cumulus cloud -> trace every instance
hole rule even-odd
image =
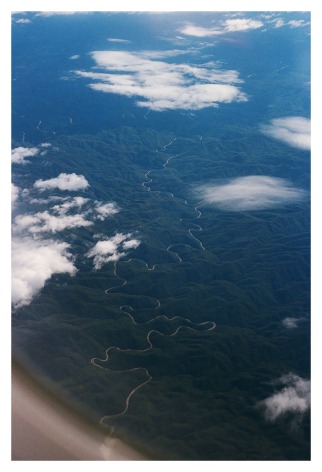
[[[271,120],[270,124],[262,125],[260,129],[262,133],[281,141],[293,147],[304,150],[311,150],[311,137],[310,133],[311,125],[311,120],[304,117],[290,116],[288,117],[279,118]]]
[[[115,262],[122,258],[126,256],[128,250],[137,248],[141,242],[137,239],[133,238],[131,233],[125,234],[120,233],[116,233],[113,237],[104,240],[98,241],[95,245],[87,254],[87,258],[93,258],[94,268],[97,270],[101,268],[101,267],[109,262]]]
[[[190,36],[199,37],[207,37],[216,36],[232,32],[240,31],[244,31],[256,29],[260,28],[264,25],[262,21],[244,18],[236,18],[232,19],[228,19],[224,21],[219,23],[217,27],[208,27],[208,28],[189,23],[180,29],[180,33]]]
[[[41,149],[39,148],[44,148],[46,149],[52,146],[50,143],[42,143],[37,147],[20,147],[14,148],[11,152],[11,159],[12,163],[19,164],[26,164],[31,162],[29,160],[25,160],[26,157],[32,157],[39,154],[39,153]],[[43,153],[40,154],[43,155]]]
[[[111,202],[105,203],[105,204],[98,202],[96,202],[95,210],[97,214],[97,219],[102,220],[102,221],[107,217],[111,216],[119,212],[118,208],[115,203]]]
[[[90,226],[94,223],[85,218],[82,214],[55,216],[46,211],[30,215],[18,215],[15,219],[14,231],[21,231],[27,230],[33,234],[48,232],[55,233],[67,229]]]
[[[59,214],[60,215],[64,215],[69,211],[72,209],[77,208],[78,210],[84,206],[89,200],[90,199],[79,196],[75,196],[77,197],[69,198],[68,197],[63,201],[65,202],[58,205],[58,204],[53,206],[52,209],[54,212]]]
[[[209,204],[217,207],[220,209],[230,211],[244,211],[259,210],[296,202],[300,201],[305,195],[305,191],[291,186],[287,180],[268,176],[253,175],[244,177],[236,178],[222,184],[210,184],[199,186],[196,190],[196,194],[201,197],[205,204]]]
[[[28,304],[37,293],[42,289],[46,282],[53,274],[62,273],[66,273],[72,276],[76,273],[76,269],[73,263],[71,254],[68,251],[69,245],[63,242],[59,242],[50,240],[44,241],[38,241],[28,238],[14,238],[12,242],[12,303],[15,308]]]
[[[267,420],[273,421],[285,414],[302,415],[309,410],[310,406],[311,390],[311,382],[296,375],[289,373],[279,379],[277,383],[284,387],[278,392],[260,402],[259,406],[263,408]]]
[[[237,71],[231,70],[221,70],[217,64],[211,62],[196,66],[185,64],[169,63],[159,60],[179,54],[175,51],[146,51],[138,52],[116,51],[95,51],[90,54],[96,63],[97,67],[105,71],[99,72],[74,71],[78,76],[98,81],[98,83],[90,83],[89,87],[96,91],[117,94],[137,98],[136,104],[141,107],[147,107],[155,111],[159,111],[175,109],[201,109],[207,107],[217,107],[219,103],[226,103],[247,101],[247,97],[235,84],[243,82],[239,79]]]
[[[18,198],[19,194],[19,187],[15,186],[12,182],[11,185],[11,201],[12,207],[13,207]]]
[[[80,55],[77,54],[75,55],[70,56],[71,61],[72,60],[76,60],[80,58]]]
[[[16,216],[14,220],[14,224],[13,228],[16,233],[20,233],[27,231],[34,235],[47,232],[54,233],[68,229],[90,226],[94,224],[94,220],[103,220],[116,214],[119,210],[114,202],[103,203],[98,201],[92,202],[87,198],[81,196],[60,198],[61,197],[53,196],[47,199],[31,199],[30,203],[39,205],[44,204],[47,206],[52,202],[60,201],[44,211],[31,214],[25,214]]]
[[[87,188],[89,184],[85,177],[82,175],[78,175],[74,173],[70,174],[62,173],[58,177],[45,180],[39,179],[34,183],[34,187],[42,191],[49,189],[54,189],[56,188],[60,190],[64,190],[75,191]]]
[[[39,153],[39,149],[36,147],[26,148],[28,147],[16,147],[18,148],[14,148],[11,152],[11,159],[12,163],[19,164],[25,164],[31,162],[27,160],[24,159],[27,157],[31,157],[36,155]]]

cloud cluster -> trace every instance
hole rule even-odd
[[[279,379],[278,383],[284,386],[282,390],[265,399],[258,404],[264,409],[266,420],[273,421],[285,414],[302,415],[309,410],[310,406],[311,392],[311,382],[296,375],[289,373]]]
[[[19,215],[15,217],[14,222],[13,229],[15,233],[20,234],[27,231],[31,234],[38,235],[41,233],[54,233],[69,229],[92,226],[95,220],[104,220],[108,217],[115,215],[119,210],[114,202],[103,203],[98,201],[92,202],[87,198],[78,196],[74,197],[66,197],[59,200],[59,204],[55,204],[44,211],[30,214]],[[58,196],[53,196],[47,199],[31,199],[29,203],[44,204],[47,206],[52,202],[57,202]]]
[[[39,148],[35,147],[28,148],[26,147],[16,147],[18,148],[14,148],[11,152],[11,159],[12,163],[19,164],[25,164],[31,162],[27,160],[24,159],[27,157],[31,157],[37,155],[39,152]]]
[[[192,109],[196,110],[208,107],[217,107],[219,103],[243,102],[247,100],[246,95],[234,84],[243,82],[238,78],[238,73],[233,70],[222,70],[213,62],[195,66],[188,64],[167,63],[161,60],[179,53],[175,51],[144,51],[138,52],[116,51],[95,51],[91,54],[98,68],[103,69],[105,72],[98,72],[74,71],[78,76],[95,80],[99,83],[90,83],[89,87],[97,91],[122,95],[129,97],[135,97],[137,106],[142,107],[147,107],[155,111],[178,109]]]
[[[225,20],[219,23],[217,27],[201,27],[191,23],[187,24],[179,30],[180,33],[189,36],[200,37],[209,37],[216,36],[232,32],[241,31],[245,31],[257,29],[262,27],[265,25],[262,21],[245,18],[234,18]]]
[[[90,199],[86,198],[79,196],[77,196],[72,198],[68,197],[62,199],[64,203],[58,204],[52,207],[52,210],[60,215],[64,215],[69,211],[72,209],[76,208],[78,210],[82,208],[89,200]]]
[[[270,124],[262,125],[260,129],[262,133],[273,138],[281,141],[293,147],[304,150],[311,150],[311,122],[309,118],[294,116],[289,116],[287,117],[279,118],[271,120]]]
[[[268,176],[253,175],[244,177],[236,178],[222,184],[210,184],[199,186],[196,190],[196,194],[202,198],[203,202],[217,207],[222,210],[231,211],[246,211],[259,210],[296,202],[300,201],[305,195],[305,191],[291,186],[287,180]]]
[[[115,262],[122,258],[126,256],[128,250],[137,248],[140,244],[140,240],[133,238],[131,233],[125,234],[120,233],[116,233],[113,237],[104,240],[98,241],[94,247],[87,253],[87,258],[93,258],[94,268],[97,270],[101,268],[104,264],[111,262]]]
[[[37,234],[43,232],[49,232],[54,233],[68,229],[90,226],[94,223],[85,218],[82,214],[56,216],[51,214],[47,211],[39,212],[33,215],[18,215],[15,219],[15,230],[20,232],[26,230],[33,234]]]
[[[66,190],[70,191],[74,191],[86,189],[90,185],[86,179],[83,175],[78,175],[74,173],[70,174],[62,173],[57,177],[46,180],[39,179],[34,183],[34,187],[41,191],[49,189],[57,189],[65,191]]]
[[[45,283],[53,274],[62,273],[66,273],[72,276],[76,273],[76,269],[73,263],[71,254],[68,252],[69,244],[50,240],[42,241],[36,240],[29,238],[14,238],[12,242],[12,302],[14,307],[17,308],[23,305],[30,303],[31,299],[42,289]]]
[[[26,164],[32,162],[28,160],[25,160],[26,157],[32,157],[37,155],[40,153],[42,156],[44,153],[44,151],[41,152],[41,148],[46,149],[52,146],[51,145],[50,143],[42,143],[37,147],[25,147],[21,146],[13,149],[11,152],[11,162],[15,164]]]

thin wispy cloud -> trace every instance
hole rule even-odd
[[[279,28],[285,26],[285,21],[281,18],[274,18],[276,19],[269,21],[271,22],[268,22],[272,24],[274,28]]]
[[[80,55],[76,54],[71,56],[70,57],[71,60],[76,60],[80,58]]]
[[[288,329],[294,329],[298,328],[299,323],[305,320],[305,318],[301,317],[298,318],[294,317],[287,317],[282,320],[282,322],[283,326]]]
[[[20,24],[28,24],[33,22],[29,19],[23,18],[19,18],[21,19],[15,20],[15,23]]]
[[[131,41],[126,39],[116,38],[107,38],[108,43],[109,42],[116,43],[130,43]]]
[[[236,18],[232,19],[228,19],[220,22],[219,21],[217,26],[213,27],[203,27],[196,25],[192,23],[188,23],[183,27],[178,30],[182,35],[198,37],[200,38],[205,37],[210,37],[217,36],[233,32],[241,31],[245,31],[257,29],[262,27],[265,25],[262,21],[245,18]]]
[[[160,111],[178,109],[191,109],[196,110],[208,107],[217,107],[221,103],[241,102],[247,101],[247,97],[235,84],[243,83],[235,70],[221,70],[217,64],[211,62],[196,66],[190,64],[167,62],[160,60],[178,54],[171,51],[146,51],[138,52],[116,51],[95,51],[90,53],[96,64],[95,72],[81,71],[74,71],[78,76],[99,82],[89,84],[90,88],[97,91],[122,95],[129,97],[135,97],[137,106],[146,107],[155,111]],[[96,72],[99,68],[104,72]]]
[[[311,401],[311,382],[296,375],[289,373],[289,374],[281,377],[276,383],[277,385],[281,385],[282,389],[259,403],[258,406],[263,408],[266,419],[270,421],[274,421],[278,418],[287,414],[295,415],[300,418],[309,410]]]
[[[266,135],[283,142],[293,147],[304,150],[311,150],[311,120],[305,117],[293,116],[290,116],[271,120],[270,124],[265,124],[260,127],[261,132]]]
[[[287,180],[273,177],[257,175],[236,178],[224,183],[209,184],[198,186],[195,190],[196,195],[206,204],[228,211],[245,211],[260,210],[297,202],[303,199],[307,193],[303,190],[292,186]]]
[[[88,14],[93,12],[87,11],[41,11],[43,12],[36,13],[36,15],[34,16],[41,17],[62,16],[68,16],[78,14]]]
[[[86,179],[83,175],[78,175],[74,173],[69,174],[61,173],[57,177],[45,180],[39,179],[34,183],[34,187],[42,191],[50,189],[58,189],[63,191],[67,190],[70,191],[74,191],[86,189],[90,185]]]
[[[303,20],[292,20],[287,23],[291,28],[295,28],[302,27],[306,26],[310,24],[311,23]]]
[[[140,242],[137,238],[133,238],[131,233],[124,234],[120,233],[116,233],[113,237],[103,240],[98,241],[92,249],[87,253],[87,258],[93,258],[94,269],[99,270],[102,266],[110,262],[115,262],[126,256],[128,250],[137,248],[140,244]]]
[[[14,309],[30,303],[33,297],[37,295],[44,286],[46,281],[54,274],[62,273],[66,273],[72,276],[76,274],[76,268],[74,265],[71,254],[69,252],[69,246],[67,243],[50,240],[42,241],[36,240],[29,238],[14,238],[12,241],[12,285],[12,301]]]

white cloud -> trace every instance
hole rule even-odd
[[[14,224],[13,228],[16,233],[27,231],[32,234],[37,234],[47,232],[55,233],[67,229],[82,227],[87,227],[93,225],[94,220],[104,220],[120,211],[114,202],[103,203],[98,201],[93,203],[87,198],[81,196],[61,198],[53,195],[49,198],[45,199],[30,199],[29,203],[48,206],[51,202],[58,202],[45,211],[29,214],[17,215],[14,220]]]
[[[23,147],[16,147],[18,148],[14,148],[11,152],[11,159],[12,163],[19,164],[25,164],[31,162],[27,160],[24,159],[27,157],[31,157],[36,155],[39,153],[39,149],[36,147],[29,148]]]
[[[107,217],[111,216],[119,212],[118,208],[115,203],[111,202],[103,204],[104,203],[96,202],[96,205],[95,210],[98,214],[97,219],[102,220],[102,221]]]
[[[85,219],[84,215],[80,214],[72,215],[65,215],[55,216],[46,211],[30,215],[18,215],[15,219],[14,231],[19,232],[26,230],[33,234],[36,234],[44,232],[50,232],[55,233],[67,229],[92,226],[93,222]]]
[[[226,103],[246,101],[248,97],[234,84],[243,82],[238,78],[238,73],[233,70],[221,70],[218,65],[212,62],[197,66],[186,64],[167,63],[158,59],[179,54],[175,51],[144,51],[140,52],[112,51],[95,51],[91,54],[98,67],[109,73],[77,71],[74,72],[81,77],[97,80],[100,83],[90,83],[89,87],[97,91],[139,98],[136,103],[139,107],[147,107],[155,111],[160,111],[174,109],[199,109],[207,107],[217,107],[219,103]]]
[[[12,207],[13,207],[18,198],[19,194],[19,187],[15,186],[12,182],[11,185],[11,201]]]
[[[280,118],[271,120],[270,124],[261,126],[261,132],[266,135],[281,141],[293,147],[304,150],[310,150],[311,146],[311,137],[310,132],[311,124],[311,120],[305,117],[291,116]]]
[[[48,189],[52,189],[56,188],[60,190],[67,190],[74,191],[84,189],[88,187],[89,183],[83,175],[78,175],[74,173],[70,174],[62,173],[58,177],[45,180],[39,179],[34,183],[34,187],[42,191]]]
[[[45,241],[36,241],[29,238],[19,239],[15,238],[12,242],[12,302],[15,308],[29,303],[36,294],[42,289],[46,282],[53,274],[60,273],[66,273],[73,276],[76,272],[76,268],[73,264],[71,256],[68,251],[69,245],[63,242],[58,242],[49,240]]]
[[[70,197],[51,196],[48,198],[32,198],[29,200],[29,204],[44,204],[48,205],[50,202],[61,201],[65,201],[69,199]],[[28,197],[28,193],[24,196]],[[25,190],[27,190],[26,188]]]
[[[82,11],[43,11],[38,13],[34,16],[43,17],[47,17],[59,15],[70,16],[68,15],[83,14],[87,14],[92,12]]]
[[[131,41],[125,39],[115,38],[107,38],[108,43],[109,42],[118,43],[130,43]]]
[[[238,31],[243,31],[256,29],[260,28],[264,26],[263,22],[256,20],[249,19],[245,18],[246,19],[231,19],[227,20],[224,22],[224,26],[225,32]]]
[[[286,25],[285,24],[285,23],[283,19],[281,18],[277,18],[273,20],[269,23],[272,23],[274,27],[275,28],[279,28]]]
[[[209,204],[228,211],[247,211],[265,209],[299,201],[306,195],[305,191],[291,186],[288,181],[284,179],[266,176],[257,175],[236,178],[222,184],[210,184],[199,186],[196,190],[197,195],[202,198],[205,204]]]
[[[287,317],[282,320],[282,325],[288,329],[293,329],[298,328],[298,324],[306,318],[301,317],[299,318],[291,317]]]
[[[284,385],[281,391],[275,393],[271,396],[260,402],[259,405],[264,408],[266,418],[271,421],[275,420],[279,417],[288,413],[289,414],[302,415],[310,409],[311,387],[311,382],[291,373],[290,374],[283,376],[279,379],[278,383]]]
[[[15,21],[15,22],[19,24],[26,24],[31,23],[31,20],[29,19],[21,18]]]
[[[30,161],[29,160],[25,160],[26,157],[32,157],[36,155],[40,152],[39,147],[30,147],[32,148],[24,147],[16,147],[18,148],[14,148],[11,152],[11,159],[12,163],[19,164],[23,164],[30,163]],[[40,143],[40,148],[48,148],[52,146],[50,143]]]
[[[209,28],[202,27],[189,23],[179,30],[182,34],[190,36],[199,37],[209,37],[216,36],[232,32],[240,31],[244,31],[256,29],[260,28],[265,25],[261,21],[244,18],[237,18],[233,19],[228,19],[222,22],[216,27],[207,27]]]
[[[136,248],[140,245],[140,240],[132,238],[132,233],[124,234],[120,233],[116,233],[115,236],[105,240],[98,241],[92,249],[87,253],[87,257],[89,258],[93,257],[94,267],[97,271],[105,264],[111,262],[115,262],[127,255],[127,250]]]
[[[80,58],[80,55],[77,54],[75,55],[70,56],[71,61],[72,60],[76,60]]]
[[[292,26],[290,27],[293,28],[302,27],[308,25],[309,23],[310,22],[306,22],[303,20],[292,20],[288,22],[288,25]]]
[[[71,198],[66,198],[64,202],[65,203],[59,204],[61,205],[56,205],[52,207],[52,211],[59,214],[60,215],[64,215],[69,211],[74,208],[78,208],[79,209],[85,205],[89,200],[88,198],[80,197],[82,196],[79,196]]]

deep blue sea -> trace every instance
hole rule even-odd
[[[139,13],[93,12],[68,14],[18,13],[12,15],[12,235],[13,285],[12,344],[14,357],[49,389],[107,430],[106,434],[122,439],[155,460],[310,460],[310,14],[306,12],[216,12]]]

